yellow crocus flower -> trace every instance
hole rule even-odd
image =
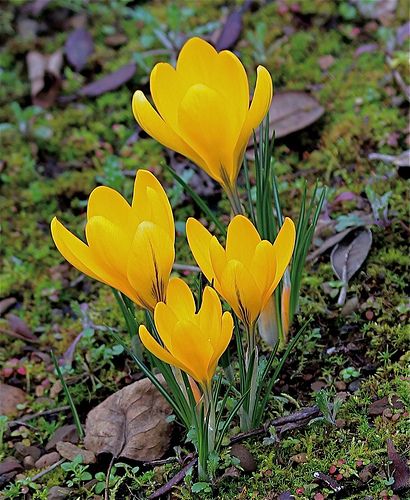
[[[203,294],[202,304],[197,314],[193,296],[187,284],[181,278],[172,278],[169,283],[166,303],[158,303],[155,308],[154,315],[155,326],[163,344],[163,347],[153,338],[144,325],[140,325],[139,334],[142,342],[148,350],[161,360],[184,371],[200,384],[204,392],[209,390],[211,380],[215,372],[219,359],[227,347],[231,339],[233,330],[233,319],[229,312],[222,313],[220,300],[216,292],[211,287],[206,287]]]
[[[249,87],[247,75],[241,62],[232,52],[225,50],[219,53],[207,42],[199,38],[190,38],[182,48],[177,61],[176,68],[167,63],[158,63],[150,74],[150,88],[155,110],[140,89],[135,92],[132,103],[133,112],[137,121],[144,130],[162,144],[186,156],[204,170],[224,188],[229,196],[236,191],[236,181],[246,147],[253,130],[257,128],[267,113],[272,99],[272,80],[268,71],[262,66],[257,67],[257,80],[251,104],[249,104]]]
[[[197,263],[208,280],[233,309],[236,314],[248,328],[252,328],[255,322],[279,283],[292,256],[295,240],[295,229],[294,224],[290,218],[285,218],[284,223],[273,244],[266,240],[261,240],[260,236],[251,221],[242,215],[237,215],[231,221],[227,229],[226,249],[224,249],[215,237],[198,221],[192,218],[188,219],[186,229],[189,245]]]
[[[141,307],[152,310],[158,302],[164,301],[171,271],[175,257],[174,243],[175,237],[174,222],[170,204],[163,188],[153,174],[146,170],[138,170],[134,185],[133,201],[131,205],[116,191],[108,187],[100,186],[94,189],[89,197],[85,230],[87,244],[83,242],[67,229],[54,217],[51,223],[51,233],[58,250],[68,262],[85,274],[122,292]]]

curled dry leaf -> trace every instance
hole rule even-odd
[[[31,94],[33,104],[45,108],[51,106],[56,100],[61,84],[61,70],[63,63],[63,55],[61,49],[50,55],[46,56],[37,51],[30,51],[27,55],[27,63],[28,73],[31,85]]]
[[[109,453],[115,457],[119,457],[142,461],[147,461],[161,458],[169,447],[172,425],[166,421],[166,417],[170,415],[172,411],[165,399],[148,379],[143,379],[124,388],[110,396],[98,406],[89,412],[86,423],[86,433],[84,441],[85,447],[96,454]]]
[[[275,138],[281,138],[290,134],[303,129],[317,121],[324,114],[324,109],[314,97],[304,92],[292,91],[279,91],[274,94],[269,112],[270,132],[271,136],[275,130]],[[247,157],[252,160],[254,156],[253,149],[253,140],[252,138],[248,148]]]
[[[392,463],[394,470],[393,476],[394,478],[394,482],[392,486],[393,491],[398,491],[404,489],[410,488],[410,469],[408,464],[406,458],[401,457],[398,452],[397,452],[391,439],[387,439],[387,451],[389,459]]]
[[[65,44],[65,53],[68,61],[74,68],[78,72],[82,70],[87,63],[89,56],[93,53],[94,49],[93,40],[90,33],[85,28],[78,28],[71,32]]]
[[[17,316],[11,313],[6,315],[10,331],[4,331],[11,336],[30,342],[34,343],[38,343],[38,339],[27,325],[24,320]]]
[[[370,250],[372,243],[372,234],[369,228],[360,227],[353,231],[349,232],[345,238],[335,246],[331,254],[331,263],[335,274],[344,284],[339,297],[338,305],[343,305],[346,299],[347,287],[349,281],[352,277],[360,268],[364,262]]]

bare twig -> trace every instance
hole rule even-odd
[[[271,421],[264,424],[264,426],[245,433],[238,434],[230,439],[230,445],[251,437],[268,433],[269,427],[273,426],[278,427],[280,432],[282,431],[289,430],[292,426],[297,427],[304,425],[320,414],[320,410],[316,406],[304,408],[284,417],[279,417]]]
[[[21,425],[30,420],[33,419],[62,412],[68,410],[70,406],[66,405],[68,406],[63,406],[52,409],[42,411],[32,414],[28,414],[21,417],[17,420],[15,420],[8,422],[8,425],[11,426]]]
[[[195,272],[199,272],[201,271],[199,267],[197,266],[174,263],[173,267],[175,270],[188,271]]]
[[[32,482],[36,481],[59,466],[67,460],[64,457],[57,462],[51,465],[34,476],[30,478]]]
[[[114,462],[115,458],[113,454],[109,466],[107,470],[105,484],[105,491],[104,496],[105,500],[109,500],[109,494],[110,476],[111,472]]]
[[[197,461],[197,458],[194,458],[174,476],[164,485],[158,489],[148,497],[149,500],[159,498],[167,493],[176,485],[180,483],[191,468],[194,467]]]

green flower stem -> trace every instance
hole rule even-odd
[[[247,392],[247,395],[242,406],[240,414],[240,422],[241,430],[244,432],[251,430],[254,426],[254,415],[257,401],[256,401],[258,377],[258,350],[256,344],[256,329],[255,324],[246,326],[247,347],[245,355],[245,367],[244,374],[245,378],[244,389],[244,393]]]
[[[232,209],[234,215],[242,214],[243,216],[244,212],[237,189],[237,188],[236,184],[235,186],[225,187],[225,191],[227,195],[229,201],[231,205]]]

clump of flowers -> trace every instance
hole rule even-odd
[[[208,283],[195,297],[185,281],[171,276],[175,255],[175,229],[172,211],[165,191],[154,175],[143,168],[137,171],[132,204],[128,203],[119,193],[109,187],[97,187],[90,195],[85,229],[86,243],[75,236],[55,218],[51,223],[52,236],[59,251],[74,266],[87,275],[112,287],[125,318],[131,338],[141,340],[140,348],[129,352],[136,363],[172,406],[177,418],[185,427],[198,453],[198,475],[201,481],[209,479],[209,458],[219,450],[232,420],[238,415],[242,431],[247,431],[261,424],[271,391],[288,353],[303,332],[303,327],[287,346],[287,336],[297,307],[303,266],[324,197],[324,190],[316,202],[317,185],[311,203],[306,205],[306,189],[302,195],[300,214],[296,224],[282,213],[272,159],[272,147],[267,123],[262,123],[270,107],[272,96],[272,81],[267,69],[259,65],[253,97],[250,103],[248,77],[240,60],[230,51],[217,52],[209,43],[194,37],[182,47],[175,69],[167,63],[158,63],[151,72],[150,85],[154,107],[139,89],[133,96],[132,107],[135,117],[143,129],[162,144],[188,157],[221,185],[232,207],[232,219],[225,234],[223,226],[219,223],[220,235],[214,235],[198,220],[189,217],[186,226],[188,243],[194,257]],[[246,147],[259,125],[259,144],[255,138],[256,203],[251,196],[248,166],[244,170],[248,210],[239,193],[238,180]],[[260,358],[258,331],[273,347],[268,357]],[[146,325],[137,325],[133,306],[146,310]],[[195,195],[205,215],[216,220],[205,202]],[[235,337],[236,356],[228,356],[227,348]],[[273,367],[279,348],[287,347],[284,356]],[[230,362],[224,364],[224,370],[218,368],[219,359],[224,355]],[[232,375],[234,366],[239,368],[239,384]],[[156,376],[159,371],[165,378],[164,386]],[[230,310],[223,312],[222,300]],[[227,405],[228,397],[236,403]]]

